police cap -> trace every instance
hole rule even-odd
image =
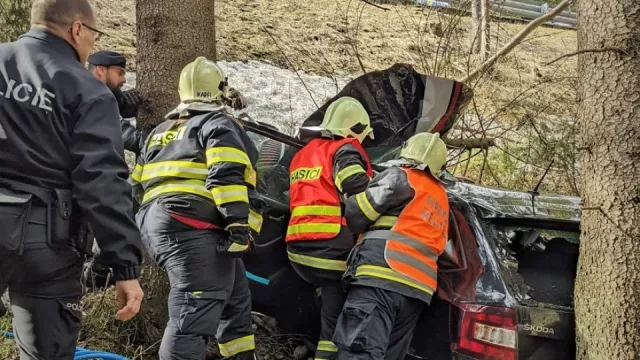
[[[122,54],[112,51],[106,50],[103,50],[92,53],[88,58],[88,63],[97,66],[116,66],[126,68],[126,58]]]

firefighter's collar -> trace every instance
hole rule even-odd
[[[387,167],[394,166],[400,166],[415,169],[424,171],[428,171],[428,168],[426,164],[412,162],[402,159],[392,159],[394,160],[389,160],[379,165]]]
[[[165,115],[165,119],[170,119],[184,116],[188,115],[189,111],[208,112],[218,111],[222,111],[226,109],[226,106],[218,103],[193,102],[187,103],[182,102],[174,109]]]
[[[300,140],[304,142],[308,142],[316,138],[337,139],[342,138],[342,137],[332,133],[326,129],[322,127],[318,126],[309,126],[305,127],[300,127],[298,131],[298,136],[297,136]]]
[[[398,167],[402,167],[419,170],[423,171],[445,185],[450,185],[450,181],[447,181],[447,179],[443,178],[444,173],[439,176],[434,176],[428,168],[426,164],[408,161],[404,159],[400,158],[401,159],[397,159],[389,160],[385,162],[377,165],[388,168],[394,166]]]

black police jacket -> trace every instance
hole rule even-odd
[[[132,151],[138,157],[146,139],[148,132],[136,129],[127,118],[133,118],[137,116],[138,110],[142,101],[141,95],[134,89],[132,89],[125,91],[111,89],[117,101],[121,118],[120,121],[123,141],[125,150]]]
[[[77,51],[63,39],[43,29],[32,29],[13,43],[0,44],[0,161],[0,180],[14,181],[49,189],[72,189],[79,206],[88,217],[101,250],[103,262],[114,270],[114,280],[137,278],[141,259],[141,246],[140,235],[132,214],[131,186],[127,181],[129,171],[125,162],[117,102],[110,90],[98,80],[80,63]]]

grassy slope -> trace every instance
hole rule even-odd
[[[420,72],[455,78],[459,78],[479,63],[477,56],[468,56],[469,51],[471,19],[405,5],[384,5],[390,11],[384,11],[357,0],[320,0],[305,2],[290,0],[217,0],[216,16],[218,37],[218,58],[224,60],[256,60],[269,61],[281,67],[324,75],[344,73],[359,74],[362,70],[355,51],[367,71],[385,68],[397,62],[411,63]],[[550,65],[544,64],[563,54],[575,51],[577,44],[575,31],[544,27],[536,30],[509,55],[499,61],[492,71],[474,82],[476,100],[469,112],[473,116],[458,123],[465,129],[464,137],[478,137],[484,128],[489,136],[508,137],[501,146],[507,152],[491,151],[489,157],[493,168],[491,178],[485,175],[483,183],[518,188],[530,188],[537,180],[549,160],[544,154],[552,152],[566,153],[564,137],[570,136],[566,126],[575,115],[576,58],[569,57]],[[102,27],[112,35],[99,43],[97,47],[114,49],[128,54],[131,70],[135,70],[135,8],[133,0],[96,0]],[[491,47],[493,51],[510,40],[525,25],[493,22],[491,29]],[[566,170],[552,171],[558,178],[543,184],[543,191],[573,192]],[[476,179],[482,171],[483,155],[473,158],[467,175]],[[541,131],[545,140],[534,136]],[[478,125],[478,119],[483,120],[483,126]]]
[[[447,15],[413,6],[385,5],[391,11],[383,11],[358,1],[320,0],[308,2],[289,0],[256,1],[252,0],[217,0],[218,52],[220,60],[268,60],[282,67],[290,68],[289,60],[298,70],[327,75],[335,73],[360,73],[361,68],[354,54],[356,45],[366,71],[384,68],[396,62],[412,63],[419,71],[457,78],[478,61],[468,57],[470,18]],[[575,31],[547,28],[539,28],[509,56],[499,63],[494,72],[480,81],[479,94],[483,106],[498,108],[513,99],[514,95],[543,79],[575,76],[575,59],[567,59],[547,68],[542,64],[577,48]],[[133,0],[106,1],[96,0],[102,27],[112,35],[98,44],[98,48],[111,48],[125,53],[130,57],[131,69],[135,69],[135,8]],[[503,45],[525,25],[520,24],[494,23],[492,30],[492,45]],[[439,28],[450,36],[438,37]],[[565,92],[567,88],[560,88],[554,96]],[[283,52],[275,44],[269,33],[273,35]]]

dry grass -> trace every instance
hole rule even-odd
[[[0,335],[0,359],[7,360],[15,360],[19,359],[19,353],[16,345],[14,340],[8,338]],[[0,317],[0,331],[11,331],[12,326],[11,323],[11,314],[9,313],[4,316],[5,317]]]
[[[290,0],[259,1],[255,0],[217,0],[216,16],[218,37],[218,58],[224,60],[266,60],[285,68],[291,67],[283,52],[296,69],[323,75],[361,73],[363,67],[368,71],[387,67],[397,62],[411,63],[422,72],[458,78],[479,62],[468,55],[471,18],[457,15],[449,15],[409,5],[384,5],[390,11],[384,11],[357,0],[321,0],[305,2]],[[547,68],[543,64],[565,53],[574,51],[577,45],[575,31],[549,28],[539,28],[511,54],[498,63],[492,72],[481,78],[476,87],[477,102],[486,115],[502,109],[524,90],[543,82],[533,90],[547,99],[560,99],[546,111],[558,115],[564,113],[564,107],[573,100],[572,80],[576,75],[574,58],[565,59]],[[112,35],[97,45],[101,48],[110,48],[127,53],[132,69],[135,69],[135,8],[133,0],[106,1],[96,0],[102,27]],[[504,44],[525,25],[493,22],[491,44],[493,49]],[[529,96],[529,101],[540,102],[535,96]],[[277,41],[282,51],[275,45],[273,38]],[[356,55],[356,49],[361,61],[361,66]]]
[[[469,56],[471,19],[467,16],[439,12],[410,5],[382,5],[390,10],[385,11],[358,0],[321,0],[302,2],[291,0],[217,0],[216,16],[218,40],[218,59],[230,61],[258,60],[271,62],[278,66],[328,76],[336,74],[358,75],[362,72],[386,68],[398,62],[412,64],[419,72],[460,79],[481,62],[477,56]],[[571,152],[570,129],[576,116],[575,100],[577,84],[576,57],[565,58],[548,66],[544,64],[577,49],[576,31],[543,27],[537,29],[508,55],[498,61],[490,71],[471,83],[475,92],[474,102],[463,119],[458,122],[456,132],[448,135],[458,137],[497,137],[503,139],[502,150],[490,150],[491,166],[492,176],[484,175],[484,183],[524,190],[535,184],[549,161],[549,157],[539,155]],[[103,27],[113,35],[97,45],[101,48],[112,48],[128,54],[131,70],[135,70],[135,13],[134,0],[107,1],[97,0]],[[547,182],[547,192],[576,193],[575,176],[571,156],[564,156],[562,169]],[[494,51],[508,42],[525,24],[493,21],[491,25],[490,50]],[[485,157],[481,155],[473,159],[467,175],[476,180],[482,178]],[[564,148],[559,149],[549,146],[550,139],[541,137],[562,137],[553,141]],[[547,129],[540,137],[537,131]]]

